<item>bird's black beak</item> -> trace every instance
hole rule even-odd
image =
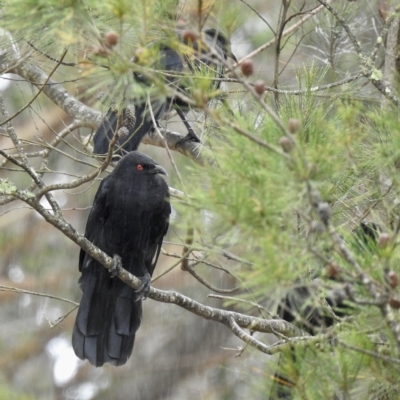
[[[231,50],[230,50],[227,55],[228,57],[232,59],[237,63],[238,61],[236,55],[235,57],[235,53],[234,55]]]
[[[156,166],[151,170],[152,173],[157,174],[161,174],[167,176],[168,176],[167,171],[162,167],[158,165],[154,165]]]

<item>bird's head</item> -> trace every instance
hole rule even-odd
[[[219,31],[213,28],[211,29],[206,29],[204,32],[210,39],[215,41],[217,45],[221,48],[224,54],[225,58],[230,58],[237,62],[237,58],[236,57],[233,53],[231,49],[231,45],[230,41],[226,38],[226,36]]]
[[[146,155],[137,151],[133,151],[124,156],[118,163],[114,170],[115,171],[130,171],[130,173],[134,173],[136,175],[155,175],[159,174],[164,175],[168,175],[165,169],[156,163],[153,159]]]

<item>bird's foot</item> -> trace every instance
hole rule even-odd
[[[191,141],[189,142],[201,143],[201,139],[193,132],[192,133],[188,133],[186,136],[181,139],[177,141],[176,146],[177,147],[183,146],[185,143]]]
[[[109,270],[109,271],[111,278],[113,278],[115,277],[121,272],[122,268],[122,261],[120,256],[116,254],[113,257],[114,263],[113,261],[113,265]]]
[[[150,290],[151,278],[150,274],[146,272],[146,274],[142,277],[137,277],[141,282],[141,286],[137,289],[135,291],[139,297],[135,300],[137,301],[146,299]]]
[[[146,299],[150,290],[151,282],[151,276],[147,271],[143,277],[135,277],[141,281],[141,284],[138,289],[135,290],[135,293],[137,293],[137,297],[136,301],[142,300]],[[109,271],[111,278],[116,278],[123,269],[121,257],[116,254],[112,257],[114,261],[112,266]]]

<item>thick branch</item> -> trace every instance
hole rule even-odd
[[[242,314],[236,312],[228,311],[206,306],[196,301],[177,292],[167,291],[162,291],[157,289],[151,288],[148,298],[166,303],[175,304],[203,318],[225,324],[229,321],[233,319],[238,326],[253,331],[268,333],[273,333],[277,332],[288,337],[292,337],[305,336],[306,334],[298,328],[288,322],[279,319],[267,320]],[[139,285],[140,281],[124,270],[123,275],[118,275],[124,282],[133,286],[133,281]],[[134,277],[132,281],[128,278]]]
[[[89,127],[96,128],[100,125],[102,118],[102,113],[92,109],[79,101],[68,93],[62,86],[50,78],[45,86],[44,85],[43,91],[49,98],[69,115],[75,118],[86,122]],[[29,82],[39,87],[43,86],[48,78],[47,74],[42,71],[41,69],[34,65],[27,62],[13,68],[11,72],[19,75],[24,78]]]

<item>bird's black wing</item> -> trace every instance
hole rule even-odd
[[[145,135],[153,129],[154,125],[149,111],[147,102],[142,101],[137,104],[132,104],[120,112],[113,107],[108,110],[106,115],[94,136],[94,146],[93,153],[100,155],[107,154],[111,140],[118,129],[118,138],[116,146],[116,153],[122,155],[137,150]],[[152,104],[153,115],[156,121],[162,117],[165,111],[166,104],[158,99],[157,102]]]
[[[134,289],[125,284],[118,278],[112,279],[107,269],[83,250],[81,250],[79,260],[79,269],[82,273],[79,283],[83,294],[76,319],[73,334],[72,344],[77,356],[82,359],[88,359],[92,365],[100,366],[107,362],[116,365],[121,365],[126,362],[132,351],[136,332],[140,324],[141,318],[141,302],[137,302],[137,296]],[[109,190],[109,176],[103,180],[95,197],[92,209],[87,222],[85,237],[108,254],[112,256],[105,227],[110,214],[109,197],[113,195]]]
[[[145,265],[148,273],[152,276],[160,254],[164,237],[168,231],[169,223],[169,217],[171,210],[169,199],[168,195],[165,200],[166,200],[161,214],[157,216],[153,226],[157,227],[155,236],[154,240],[154,244],[153,248],[148,250],[147,255],[145,261]]]

